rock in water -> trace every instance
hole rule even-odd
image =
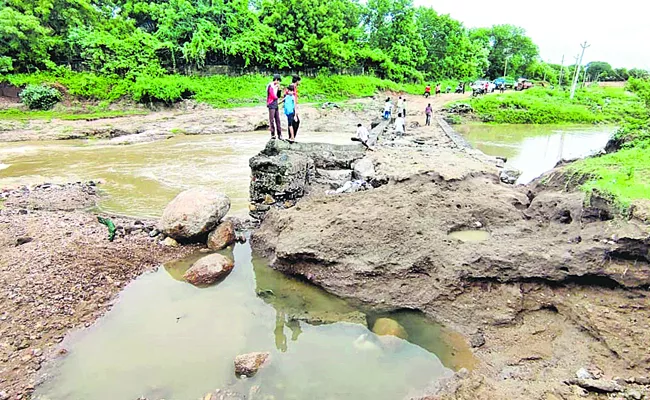
[[[211,254],[200,259],[191,266],[184,275],[183,278],[190,283],[197,286],[204,286],[212,284],[228,275],[234,267],[234,264],[232,260],[220,254]]]
[[[394,336],[403,339],[407,339],[408,335],[406,331],[399,323],[392,319],[388,318],[379,318],[374,323],[372,331],[376,334],[380,336]]]
[[[241,376],[241,375],[245,376],[250,377],[256,374],[259,369],[264,366],[270,355],[270,352],[254,352],[250,353],[236,356],[234,362],[236,375]]]
[[[518,170],[507,165],[506,165],[502,171],[500,173],[500,180],[505,183],[510,184],[515,184],[518,178],[522,175],[522,171]]]
[[[212,230],[227,213],[230,208],[230,199],[224,194],[204,188],[193,188],[181,193],[166,206],[160,224],[164,233],[173,238],[180,241],[189,241],[196,240],[207,234]]]
[[[236,241],[235,227],[232,221],[224,221],[213,231],[208,235],[207,244],[208,248],[212,250],[221,250],[232,244]]]

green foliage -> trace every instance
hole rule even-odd
[[[574,101],[569,100],[569,92],[557,89],[534,88],[521,92],[507,92],[503,94],[495,94],[471,99],[470,103],[475,111],[483,121],[501,123],[526,124],[581,123],[616,123],[631,119],[643,118],[646,111],[636,96],[625,93],[622,89],[614,88],[590,88],[578,92]]]
[[[511,25],[497,25],[490,28],[483,28],[475,29],[472,33],[472,38],[481,43],[484,47],[489,49],[489,53],[488,57],[489,65],[486,75],[490,77],[495,78],[503,75],[507,64],[507,75],[516,77],[524,75],[529,65],[537,59],[539,52],[538,48],[526,34],[524,29]]]
[[[620,205],[626,208],[635,200],[642,199],[650,199],[650,157],[648,157],[648,149],[638,147],[623,149],[617,152],[598,157],[587,158],[569,165],[567,170],[573,174],[592,177],[581,188],[589,193],[595,189],[602,193],[612,196]]]
[[[62,97],[61,93],[57,89],[42,85],[28,85],[25,89],[21,91],[20,96],[23,103],[27,105],[30,109],[45,110],[51,109]]]

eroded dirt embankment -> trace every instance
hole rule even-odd
[[[59,356],[50,354],[70,329],[88,326],[109,309],[113,298],[127,283],[142,273],[167,261],[187,254],[192,248],[174,248],[161,246],[146,232],[154,225],[153,221],[113,218],[118,228],[118,235],[114,242],[108,242],[106,227],[98,223],[95,215],[82,210],[94,205],[98,197],[94,184],[45,185],[2,193],[0,204],[0,398],[12,399],[28,398],[36,384],[36,373],[47,356]]]
[[[648,226],[636,220],[606,219],[596,207],[585,207],[583,193],[511,187],[500,183],[492,167],[470,152],[452,147],[435,128],[416,128],[407,137],[387,143],[371,154],[379,172],[392,177],[389,184],[373,190],[334,196],[314,195],[302,200],[292,209],[271,211],[253,238],[254,247],[272,257],[272,267],[287,273],[301,275],[331,292],[378,309],[418,309],[464,333],[481,363],[468,375],[441,388],[433,384],[427,395],[467,399],[569,399],[585,396],[598,397],[611,390],[613,398],[633,398],[648,391],[648,373],[650,369],[650,302],[647,289],[650,285],[650,238]],[[477,243],[463,242],[448,236],[451,231],[476,228],[490,232],[490,239]],[[599,388],[584,389],[594,382],[574,382],[581,367],[597,378]]]

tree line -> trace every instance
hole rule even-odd
[[[354,0],[4,0],[4,5],[0,10],[0,73],[45,71],[68,66],[105,75],[133,78],[139,75],[153,76],[202,69],[209,64],[283,71],[319,70],[338,71],[352,68],[397,81],[449,78],[500,77],[506,71],[510,77],[526,76],[532,79],[558,79],[559,67],[541,62],[538,48],[521,27],[501,25],[468,30],[461,22],[426,7],[414,7],[412,0],[369,0],[364,4]]]

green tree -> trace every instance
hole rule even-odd
[[[367,42],[371,48],[377,48],[386,54],[392,63],[384,63],[385,67],[393,68],[385,71],[387,77],[399,80],[404,78],[421,79],[423,75],[417,71],[424,63],[426,56],[426,50],[415,21],[415,10],[411,0],[369,0],[363,14],[362,20],[367,33]]]
[[[488,50],[481,45],[480,41],[472,40],[467,29],[458,21],[453,19],[448,15],[438,15],[433,9],[425,7],[419,7],[416,12],[417,27],[427,52],[422,68],[428,76],[434,78],[461,78],[476,77],[482,75],[488,64]]]
[[[530,64],[535,61],[539,53],[538,48],[526,34],[524,29],[511,25],[496,25],[490,28],[480,28],[473,31],[472,35],[474,39],[480,42],[490,50],[488,55],[489,65],[486,74],[490,77],[495,78],[503,75],[507,63],[507,74],[510,76],[524,75]]]
[[[590,81],[606,81],[615,79],[615,75],[614,71],[609,63],[605,62],[595,61],[596,62],[591,62],[586,66],[587,70],[587,74]]]
[[[309,67],[307,68],[324,67],[343,68],[355,65],[355,55],[358,46],[357,41],[362,32],[359,26],[359,20],[361,7],[356,3],[349,0],[275,0],[264,2],[262,8],[262,19],[263,23],[273,29],[276,35],[273,39],[272,54],[273,64],[281,68]]]
[[[28,71],[50,68],[54,66],[48,51],[54,41],[51,29],[43,26],[37,17],[22,13],[10,7],[0,8],[0,52],[2,60],[1,65],[5,71],[17,70]]]

